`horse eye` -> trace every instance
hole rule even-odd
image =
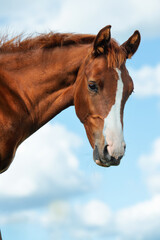
[[[90,90],[94,92],[98,92],[98,88],[96,83],[94,82],[89,82],[88,86]]]

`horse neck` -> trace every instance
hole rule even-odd
[[[25,105],[28,113],[31,120],[30,124],[34,125],[34,128],[32,125],[33,132],[35,131],[47,122],[64,109],[74,104],[73,100],[74,94],[74,84],[80,66],[90,47],[89,45],[79,45],[67,47],[50,49],[46,50],[34,50],[31,54],[31,52],[24,54],[21,53],[13,55],[9,65],[9,60],[7,59],[7,64],[4,69],[10,73],[12,77],[12,82],[14,90],[18,94]],[[3,58],[3,64],[5,64],[5,58]]]

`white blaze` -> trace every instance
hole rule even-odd
[[[122,156],[124,153],[124,147],[125,143],[124,142],[123,131],[122,127],[120,109],[121,111],[121,104],[123,93],[123,82],[121,78],[121,72],[118,68],[115,69],[118,75],[117,87],[115,99],[115,104],[112,106],[110,111],[108,115],[104,120],[104,127],[103,132],[106,144],[109,146],[107,147],[109,155],[114,157],[117,158],[120,156]]]

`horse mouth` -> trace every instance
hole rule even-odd
[[[113,157],[108,154],[107,153],[107,157],[106,155],[105,158],[100,157],[99,150],[98,152],[98,148],[96,145],[93,151],[93,158],[96,164],[103,167],[118,166],[120,163],[120,161],[122,157],[121,157],[117,159]]]

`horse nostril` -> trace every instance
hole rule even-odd
[[[107,152],[108,153],[107,147],[109,146],[107,145],[105,145],[104,150],[104,156]]]
[[[109,144],[105,145],[103,152],[104,156],[104,158],[110,158],[107,147],[110,145],[107,145]]]

